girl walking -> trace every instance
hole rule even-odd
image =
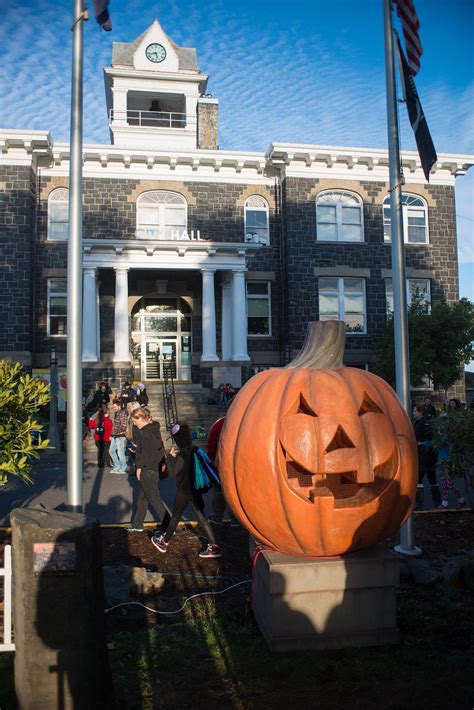
[[[141,532],[145,530],[143,526],[148,506],[152,506],[159,517],[162,529],[166,529],[170,519],[170,515],[160,496],[158,486],[161,469],[165,464],[165,453],[159,423],[153,420],[148,409],[140,407],[133,410],[131,416],[133,423],[139,432],[135,457],[136,471],[136,476],[140,484],[140,489],[135,510],[132,516],[131,525],[126,529],[130,532]]]
[[[171,474],[177,477],[177,490],[171,519],[163,535],[154,535],[151,539],[153,545],[162,553],[166,553],[169,544],[186,507],[190,505],[208,540],[207,547],[198,554],[200,558],[217,558],[221,556],[220,548],[216,543],[213,531],[203,513],[204,505],[201,494],[194,488],[193,443],[190,427],[185,423],[174,425],[171,430],[171,434],[177,447],[172,448],[167,464]]]

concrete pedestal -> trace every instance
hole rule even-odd
[[[334,558],[303,558],[265,551],[259,554],[255,565],[252,604],[255,617],[262,633],[272,651],[284,651],[302,649],[334,649],[355,646],[367,646],[399,643],[399,631],[396,624],[396,606],[395,589],[399,579],[399,559],[396,554],[382,546],[376,547]]]
[[[56,707],[65,710],[103,710],[114,707],[112,680],[106,646],[104,613],[105,601],[104,597],[99,523],[88,520],[85,515],[25,508],[11,512],[13,559],[13,598],[15,645],[15,684],[19,709],[26,710],[51,710]]]

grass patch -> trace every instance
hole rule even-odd
[[[240,608],[228,605],[221,599],[201,599],[196,601],[180,623],[163,624],[158,619],[156,627],[137,633],[116,633],[111,657],[119,707],[129,710],[173,707],[214,708],[310,708],[365,710],[372,708],[391,710],[414,708],[421,710],[472,709],[474,697],[472,675],[474,660],[472,643],[474,596],[469,590],[452,590],[440,585],[429,589],[410,588],[400,591],[398,616],[403,639],[399,646],[333,651],[310,651],[276,654],[270,654],[246,607],[242,594]]]

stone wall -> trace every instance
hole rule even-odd
[[[367,334],[347,334],[346,355],[348,360],[372,361],[374,347],[384,328],[386,311],[385,280],[391,269],[391,246],[384,243],[383,230],[382,201],[388,193],[388,184],[381,182],[359,182],[358,191],[364,201],[364,243],[316,242],[316,213],[315,202],[317,194],[326,184],[319,185],[317,180],[289,178],[284,181],[284,224],[286,239],[286,278],[288,286],[288,309],[287,313],[290,344],[297,350],[301,347],[308,322],[318,318],[318,275],[329,275],[332,268],[334,276],[366,275]],[[410,185],[405,191],[433,198],[428,201],[429,245],[405,245],[407,275],[413,278],[418,274],[423,279],[428,271],[431,276],[431,293],[433,301],[443,297],[452,302],[458,298],[457,259],[455,232],[454,189],[450,187],[428,187]],[[330,186],[334,188],[354,190],[354,186],[341,181]]]
[[[207,150],[215,150],[219,149],[218,132],[218,102],[207,102],[199,100],[197,108],[197,148]]]
[[[33,345],[31,333],[32,311],[32,298],[31,281],[34,264],[35,198],[35,178],[29,166],[0,166],[0,309],[2,313],[2,326],[0,330],[0,356],[30,364]]]

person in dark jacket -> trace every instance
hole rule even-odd
[[[100,407],[104,405],[107,406],[110,401],[110,394],[108,390],[107,384],[104,382],[100,382],[96,391],[92,399],[86,406],[86,411],[90,411],[93,412],[98,411]]]
[[[140,382],[137,386],[137,391],[136,400],[140,405],[144,407],[148,405],[149,399],[148,395],[146,391],[145,385],[141,383]]]
[[[131,525],[126,529],[130,532],[142,532],[146,514],[149,504],[153,507],[161,522],[162,529],[166,529],[170,520],[170,514],[160,496],[158,486],[160,473],[165,463],[165,452],[159,423],[153,420],[149,411],[143,407],[133,410],[131,417],[134,425],[139,431],[135,456],[136,476],[140,484],[140,489],[135,510],[132,516]]]
[[[440,502],[440,491],[436,476],[436,467],[437,455],[431,445],[433,437],[433,418],[429,416],[427,409],[424,405],[418,405],[414,407],[413,416],[413,423],[418,452],[419,476],[417,491],[417,499],[418,507],[422,507],[423,491],[423,479],[426,474],[430,483],[433,501],[436,507]]]
[[[166,553],[169,544],[187,506],[190,505],[208,540],[207,547],[198,554],[200,558],[217,558],[221,556],[220,548],[216,543],[213,531],[202,511],[204,507],[201,494],[195,488],[193,484],[194,470],[193,460],[194,452],[192,436],[189,426],[185,423],[174,425],[171,430],[171,434],[178,449],[174,447],[171,449],[168,464],[171,474],[176,476],[177,482],[177,489],[171,520],[166,527],[162,526],[165,531],[164,535],[154,535],[151,539],[153,545],[162,553]]]

